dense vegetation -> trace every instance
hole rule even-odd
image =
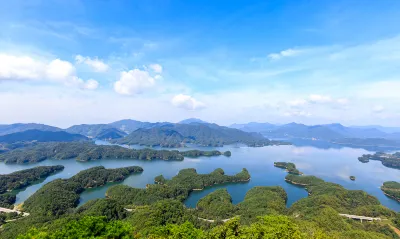
[[[89,137],[94,138],[105,130],[108,129],[113,128],[113,127],[107,124],[84,124],[80,125],[75,125],[70,127],[66,129],[66,133],[67,132],[75,134],[79,134],[84,135]]]
[[[307,177],[309,197],[300,200],[287,210],[285,206],[287,198],[286,192],[280,187],[255,187],[248,191],[243,201],[236,205],[232,204],[230,195],[225,189],[217,190],[200,200],[196,209],[186,209],[181,201],[181,197],[156,197],[172,188],[180,189],[200,187],[196,182],[202,180],[204,185],[211,184],[224,176],[223,171],[219,169],[208,175],[198,175],[192,168],[181,171],[176,177],[168,180],[161,176],[157,177],[158,185],[148,185],[147,189],[138,189],[134,193],[133,188],[124,186],[117,199],[109,195],[116,195],[109,192],[122,187],[118,186],[110,188],[107,199],[99,199],[90,201],[81,207],[75,210],[71,208],[64,213],[57,216],[53,214],[41,214],[33,213],[32,215],[4,225],[0,238],[19,238],[23,239],[76,238],[183,238],[200,239],[246,238],[303,239],[310,238],[326,239],[330,238],[345,239],[362,238],[371,239],[400,238],[387,224],[392,223],[396,226],[400,226],[400,216],[394,212],[382,206],[377,199],[361,191],[346,190],[342,186],[324,181],[313,177],[291,175],[293,182],[304,182],[299,178]],[[341,217],[338,213],[344,213],[393,219],[387,223],[375,222],[362,223]],[[149,203],[141,203],[147,200],[128,200],[134,197],[141,197],[145,194],[154,194],[154,200]],[[81,175],[77,181],[93,178],[93,174]],[[219,220],[231,218],[223,223]],[[208,221],[202,219],[213,219]],[[151,190],[158,187],[158,190]]]
[[[294,163],[280,162],[274,162],[274,166],[280,168],[286,169],[290,174],[300,175],[304,174],[301,172],[297,169],[295,164]]]
[[[95,136],[98,139],[105,140],[109,140],[121,138],[126,136],[127,134],[124,132],[114,128],[108,128],[110,129],[105,129],[100,132],[100,133]]]
[[[0,137],[0,143],[13,144],[19,142],[33,141],[40,142],[63,142],[80,141],[84,141],[88,139],[84,136],[79,134],[72,134],[62,131],[51,131],[31,130],[26,131],[13,133],[1,136]]]
[[[71,133],[84,135],[93,138],[101,139],[106,140],[121,138],[127,135],[125,132],[120,130],[109,124],[83,124],[81,125],[75,125],[70,127],[65,130],[70,133]]]
[[[241,215],[241,221],[247,224],[253,222],[257,220],[257,217],[269,214],[284,214],[286,211],[287,194],[283,188],[278,186],[272,186],[268,187],[264,186],[257,186],[259,187],[254,187],[247,192],[245,197],[243,201],[237,205],[238,210],[237,215]]]
[[[198,213],[199,217],[206,219],[221,220],[230,218],[235,215],[236,208],[232,203],[232,199],[230,195],[226,189],[218,189],[199,200],[196,206]]]
[[[301,176],[292,174],[288,174],[285,178],[285,182],[286,181],[293,184],[303,186],[315,185],[320,183],[324,181],[323,180],[314,176]]]
[[[49,216],[55,216],[64,214],[78,205],[79,201],[79,195],[84,189],[97,187],[105,185],[108,182],[115,182],[124,180],[128,176],[133,173],[142,172],[143,168],[135,166],[113,169],[106,169],[101,166],[95,167],[83,171],[68,179],[58,179],[46,184],[25,201],[23,205],[23,209],[33,214]]]
[[[151,185],[147,185],[146,189],[133,188],[125,185],[117,185],[109,188],[106,194],[108,198],[111,198],[126,204],[143,205],[151,204],[157,201],[165,199],[175,199],[182,201],[186,199],[193,190],[201,190],[208,186],[212,186],[218,184],[244,182],[250,180],[250,175],[246,169],[244,169],[239,173],[233,176],[225,175],[223,169],[217,169],[209,174],[198,174],[194,168],[179,170],[181,171],[175,176],[169,180],[166,179],[161,175],[155,178],[156,184]]]
[[[384,166],[392,168],[400,169],[400,152],[394,153],[395,154],[390,154],[379,152],[376,153],[372,155],[370,154],[365,154],[358,158],[359,161],[365,163],[369,162],[369,160],[374,160],[381,161]]]
[[[48,176],[64,169],[64,166],[59,165],[55,166],[40,166],[24,170],[14,172],[10,174],[0,175],[0,194],[10,191],[23,188],[29,186],[34,182],[40,179],[48,177]]]
[[[14,194],[8,193],[4,193],[6,194],[0,194],[0,207],[8,208],[13,207],[11,206],[15,203],[16,199],[16,195]]]
[[[393,181],[386,181],[388,182],[384,182],[381,188],[381,189],[385,194],[386,195],[400,202],[400,183]]]
[[[203,124],[194,123],[190,124],[168,124],[160,126],[156,126],[151,128],[143,128],[135,130],[127,136],[121,139],[114,141],[120,144],[126,144],[131,145],[136,144],[152,146],[173,147],[180,147],[186,143],[191,143],[204,146],[220,146],[237,143],[243,143],[249,146],[262,146],[274,144],[279,144],[280,142],[271,141],[263,137],[261,134],[244,132],[240,130],[219,126],[215,124]]]
[[[183,160],[185,156],[191,157],[206,156],[215,156],[223,154],[218,151],[206,151],[192,150],[181,152],[174,150],[173,151],[145,149],[136,150],[114,145],[96,145],[92,143],[78,142],[68,142],[52,143],[39,143],[30,147],[22,148],[9,151],[0,155],[0,161],[4,161],[6,163],[30,163],[42,161],[48,159],[70,159],[75,158],[79,161],[87,161],[103,159],[130,159],[151,160],[155,159],[170,160]]]

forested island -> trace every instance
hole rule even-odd
[[[0,207],[4,207],[9,208],[15,202],[16,198],[15,194],[12,193],[12,191],[24,188],[29,186],[33,184],[37,181],[41,179],[45,179],[47,177],[64,169],[64,166],[59,165],[57,166],[41,166],[29,169],[14,172],[10,174],[0,175]]]
[[[136,205],[142,205],[151,204],[157,201],[165,199],[175,199],[183,202],[193,190],[203,190],[205,187],[220,184],[246,182],[250,180],[250,174],[245,168],[239,173],[233,176],[225,175],[223,170],[219,168],[208,174],[198,174],[194,168],[180,170],[178,174],[169,180],[160,175],[155,178],[155,184],[150,184],[144,189],[133,188],[125,185],[117,185],[109,188],[106,193],[107,197],[118,201],[122,203]]]
[[[97,145],[93,143],[81,142],[63,142],[59,143],[51,142],[49,143],[39,143],[33,146],[16,149],[0,154],[0,161],[7,163],[16,163],[20,164],[25,163],[33,163],[42,161],[48,159],[57,159],[61,160],[74,158],[79,161],[87,161],[105,159],[128,159],[151,160],[155,159],[168,160],[183,160],[185,156],[188,157],[211,156],[226,155],[230,155],[230,152],[221,153],[220,151],[206,151],[194,150],[184,151],[170,150],[172,151],[164,150],[142,149],[139,150],[131,149],[115,145]]]
[[[365,163],[369,162],[370,160],[374,160],[381,161],[384,166],[397,169],[400,169],[400,152],[397,152],[393,154],[391,154],[380,152],[378,152],[374,154],[365,154],[358,158],[359,161]]]
[[[323,180],[317,177],[313,176],[301,176],[292,174],[288,174],[285,178],[285,181],[289,183],[302,186],[306,186],[315,185],[323,182]]]
[[[64,166],[60,165],[55,166],[40,166],[24,170],[18,171],[8,174],[0,175],[0,194],[25,187],[29,186],[35,181],[44,178],[48,177],[50,175],[60,171],[64,169]]]
[[[286,169],[287,172],[291,174],[300,175],[304,174],[297,169],[295,164],[294,163],[280,162],[274,162],[274,166],[280,168]]]
[[[113,169],[106,169],[102,166],[98,166],[80,172],[74,176],[68,179],[57,179],[45,185],[37,191],[24,202],[23,209],[34,215],[58,216],[64,214],[78,205],[79,201],[80,195],[85,189],[99,187],[111,182],[118,182],[123,180],[128,176],[134,173],[139,173],[143,171],[142,167],[135,166]]]
[[[382,192],[383,191],[385,195],[394,199],[399,202],[400,202],[400,183],[393,181],[387,181],[386,183],[385,181],[381,187]]]

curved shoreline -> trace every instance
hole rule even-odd
[[[308,184],[303,184],[294,182],[285,178],[285,181],[291,184],[296,185],[297,185],[305,187],[310,185]]]

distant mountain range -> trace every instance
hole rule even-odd
[[[246,124],[234,124],[230,126],[247,132],[258,132],[269,138],[297,138],[308,139],[325,140],[340,144],[374,144],[381,145],[400,146],[400,132],[395,132],[395,128],[387,128],[380,126],[379,129],[374,127],[347,127],[340,124],[332,124],[314,125],[310,126],[296,123],[292,123],[281,125],[276,125],[268,123],[252,123],[254,122]]]
[[[283,138],[287,139],[294,138],[321,140],[347,145],[354,144],[368,144],[372,143],[382,145],[400,145],[400,128],[376,126],[354,126],[348,127],[338,124],[307,125],[294,123],[279,125],[268,123],[262,123],[252,122],[244,124],[234,124],[229,127],[221,126],[198,119],[194,118],[190,118],[177,123],[161,122],[152,123],[128,119],[118,121],[108,124],[89,124],[75,125],[65,129],[55,127],[42,124],[37,124],[33,123],[23,124],[0,125],[0,136],[3,136],[25,131],[36,130],[46,132],[66,132],[72,135],[79,135],[97,139],[110,140],[118,143],[129,144],[158,145],[169,147],[175,147],[185,143],[192,143],[202,145],[221,145],[233,143],[244,143],[250,145],[260,145],[269,144],[266,138],[278,139]],[[17,139],[19,137],[23,141],[36,140],[59,139],[66,138],[62,141],[68,141],[79,136],[62,135],[58,138],[49,133],[36,134],[35,137],[32,131],[27,133],[9,136],[8,137]]]

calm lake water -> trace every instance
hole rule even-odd
[[[267,186],[278,185],[283,187],[289,196],[287,206],[308,195],[305,190],[287,183],[283,180],[287,174],[284,170],[273,167],[273,162],[278,161],[294,162],[298,169],[308,175],[314,175],[322,178],[327,181],[338,183],[349,189],[361,189],[377,197],[382,204],[396,211],[400,211],[400,204],[384,195],[380,189],[383,182],[391,180],[400,181],[400,170],[393,169],[384,167],[378,160],[363,164],[356,159],[363,154],[372,152],[362,149],[333,146],[305,141],[296,141],[292,146],[273,146],[257,148],[226,146],[222,148],[198,148],[204,150],[210,150],[215,149],[223,151],[229,150],[233,153],[231,157],[220,156],[212,157],[187,158],[183,161],[165,161],[159,160],[151,161],[129,160],[103,160],[88,162],[78,162],[74,160],[47,160],[36,164],[24,165],[7,165],[0,162],[0,174],[4,174],[41,165],[64,165],[65,169],[59,173],[51,176],[44,180],[17,193],[17,204],[21,203],[43,185],[57,178],[68,178],[85,169],[101,165],[107,168],[115,168],[135,165],[143,167],[144,173],[132,175],[121,183],[134,187],[145,188],[146,184],[152,184],[156,176],[163,174],[167,179],[175,176],[179,170],[186,168],[195,168],[198,173],[209,173],[218,168],[222,168],[226,174],[236,174],[243,168],[247,168],[251,175],[251,180],[246,183],[221,185],[193,192],[185,203],[189,207],[194,207],[199,199],[219,188],[226,188],[231,195],[235,204],[243,200],[247,191],[254,186]],[[81,204],[93,199],[104,197],[107,188],[116,183],[99,188],[87,190],[81,194]],[[356,176],[356,181],[351,181],[349,178],[350,174]]]

